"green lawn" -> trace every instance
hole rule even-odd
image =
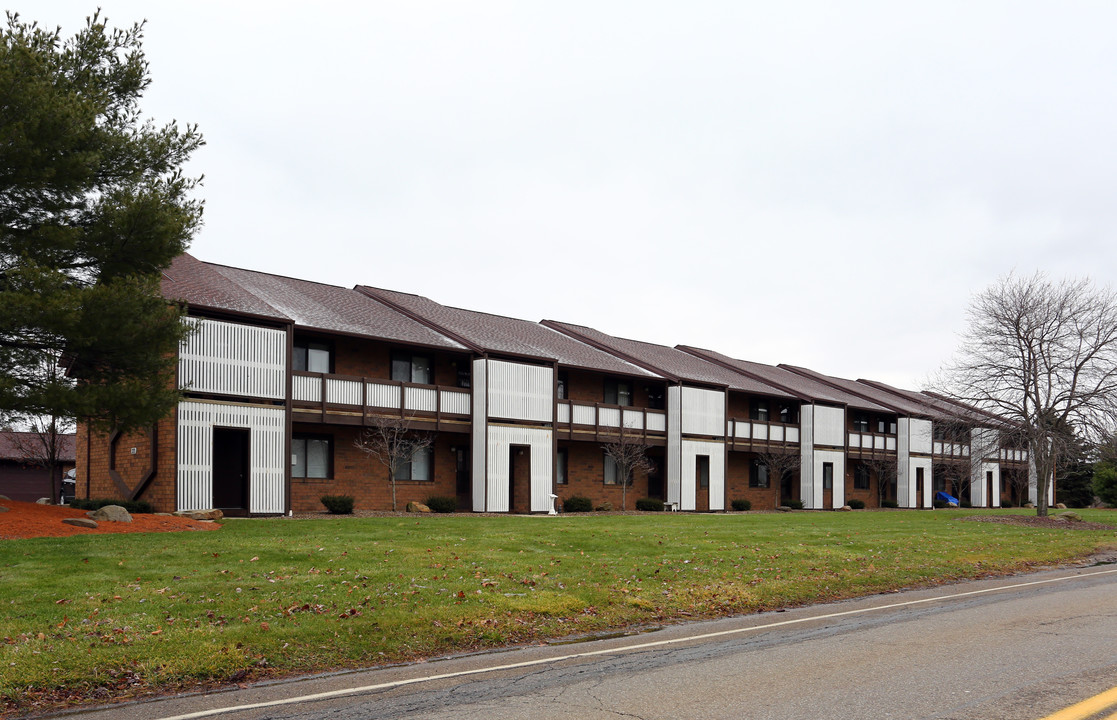
[[[11,710],[77,693],[92,697],[183,687],[197,682],[378,664],[645,623],[743,613],[1010,571],[1081,556],[1117,542],[1117,532],[1047,530],[958,520],[976,511],[955,511],[696,515],[506,517],[438,516],[311,520],[274,519],[230,520],[217,532],[103,536],[0,541],[0,689]],[[1117,512],[1082,511],[1084,519],[1117,524]]]

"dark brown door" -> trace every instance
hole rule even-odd
[[[249,448],[250,430],[241,428],[213,428],[213,507],[226,511],[248,512]]]
[[[834,463],[823,463],[823,475],[822,479],[823,491],[823,496],[822,509],[831,509],[833,505]]]
[[[925,487],[924,468],[918,467],[916,471],[915,483],[916,487],[916,508],[923,508],[923,498]]]
[[[986,471],[986,481],[985,506],[988,507],[992,507],[993,489],[993,471]]]
[[[709,511],[710,466],[710,457],[706,455],[698,455],[696,458],[696,511],[703,512]]]
[[[647,474],[648,484],[648,497],[665,500],[665,493],[663,471],[663,459],[656,457],[648,457],[650,467]]]
[[[513,445],[510,448],[509,487],[509,511],[517,513],[529,513],[531,509],[531,446]]]
[[[455,450],[456,460],[456,492],[459,510],[468,510],[472,508],[471,497],[470,453],[468,448],[458,446]]]

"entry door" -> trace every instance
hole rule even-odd
[[[458,446],[455,450],[456,460],[456,492],[459,510],[468,510],[472,508],[471,497],[470,453],[468,448]]]
[[[923,508],[923,500],[925,489],[924,467],[917,467],[915,475],[916,491],[916,508]]]
[[[663,460],[656,457],[648,457],[650,467],[647,474],[648,482],[648,496],[654,498],[662,500],[666,497],[664,493]]]
[[[213,506],[224,511],[229,510],[247,512],[248,508],[249,450],[250,430],[241,428],[213,428]]]
[[[696,505],[695,510],[699,512],[704,512],[709,511],[710,465],[710,457],[706,455],[696,455]]]
[[[531,447],[524,445],[510,445],[509,478],[509,511],[517,513],[531,513]]]

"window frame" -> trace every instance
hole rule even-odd
[[[559,447],[556,452],[555,473],[555,484],[565,486],[569,484],[569,477],[568,473],[569,461],[569,457],[568,448],[564,447]]]
[[[615,460],[607,453],[603,451],[603,485],[621,487],[622,483],[618,481],[618,469]],[[633,487],[634,481],[633,473],[631,471],[624,485],[630,488]]]
[[[401,464],[395,475],[395,480],[399,481],[412,482],[430,483],[434,482],[435,476],[435,456],[433,444],[420,450],[409,460]],[[420,455],[428,455],[427,467],[429,472],[429,478],[413,478],[415,458]]]
[[[632,407],[634,398],[634,385],[632,381],[619,378],[607,377],[604,382],[603,400],[604,404],[620,406],[621,407]],[[627,393],[627,402],[621,402],[623,397],[621,388],[625,388]]]
[[[327,374],[333,374],[335,365],[335,355],[333,343],[328,341],[301,337],[294,339],[292,347],[292,370],[296,372],[313,372]],[[310,370],[311,360],[311,350],[326,353],[326,370]]]
[[[758,458],[754,458],[751,462],[748,487],[758,489],[769,489],[771,486],[771,471],[769,466]]]
[[[853,487],[854,490],[869,490],[871,487],[871,471],[868,466],[859,463],[854,466]]]
[[[291,479],[311,480],[334,479],[334,439],[332,435],[316,433],[294,433],[292,437],[291,456]],[[310,465],[307,441],[326,442],[327,446],[327,460],[326,475],[308,475]],[[303,474],[297,474],[298,463],[296,459],[299,454],[297,446],[302,441]]]
[[[402,382],[410,384],[429,385],[434,385],[435,375],[435,363],[433,355],[409,350],[397,349],[390,352],[390,379],[394,382]],[[416,372],[415,358],[421,358],[427,361],[428,376],[429,382],[423,382],[415,380]],[[402,380],[397,377],[397,363],[402,365],[404,361],[408,364],[408,380]]]
[[[824,462],[822,466],[822,490],[833,490],[834,474],[834,463],[830,462]]]

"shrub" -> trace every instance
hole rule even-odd
[[[880,503],[882,508],[898,508],[898,502],[894,500],[884,500]]]
[[[933,502],[933,507],[936,509],[945,509],[951,507],[951,505],[945,501],[936,498]]]
[[[1002,500],[1000,507],[1005,508],[1013,508],[1014,506],[1013,502],[1010,500]]]
[[[605,501],[600,505],[594,508],[595,511],[600,512],[611,512],[614,508],[611,502]]]
[[[354,505],[354,497],[346,495],[325,495],[320,498],[320,500],[330,514],[352,514]]]
[[[851,509],[858,510],[863,509],[867,506],[864,501],[859,499],[851,499],[847,501],[847,503]]]
[[[785,504],[789,507],[794,510],[801,510],[805,507],[801,500],[790,500]]]
[[[119,505],[132,514],[149,514],[155,512],[153,507],[148,501],[132,501],[116,499],[87,499],[75,498],[69,504],[73,509],[88,510],[96,510],[108,505]]]
[[[968,500],[964,499],[960,500],[960,507],[963,508],[971,508],[972,506],[971,502]]]
[[[593,502],[588,498],[580,496],[573,496],[563,501],[563,508],[564,512],[591,512],[593,509]]]
[[[454,513],[457,509],[458,503],[456,498],[447,496],[432,496],[427,498],[425,503],[433,513]]]
[[[1112,506],[1117,506],[1117,468],[1106,462],[1096,463],[1094,470],[1093,483],[1094,492],[1102,502]]]
[[[735,499],[731,501],[731,506],[734,511],[747,511],[751,510],[751,501],[747,499]]]
[[[653,498],[641,498],[636,501],[635,506],[636,510],[642,511],[661,512],[664,510],[664,501]]]

